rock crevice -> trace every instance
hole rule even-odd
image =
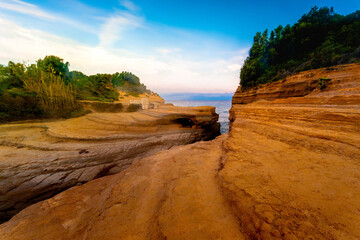
[[[10,217],[25,207],[38,201],[49,197],[72,186],[78,185],[103,176],[120,172],[130,166],[133,161],[140,158],[171,147],[195,142],[201,140],[207,140],[219,135],[219,123],[217,123],[218,116],[213,107],[184,108],[164,105],[157,109],[151,109],[133,113],[93,113],[79,118],[60,121],[41,123],[31,123],[4,125],[0,126],[0,217],[2,221]],[[191,122],[191,126],[179,123],[178,119]]]

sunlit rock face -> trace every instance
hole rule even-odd
[[[120,172],[130,166],[132,162],[139,158],[174,146],[192,143],[196,141],[212,139],[219,134],[218,116],[213,107],[186,108],[164,105],[160,108],[131,113],[93,113],[80,118],[51,122],[2,125],[0,131],[0,219],[4,221],[28,205],[50,197],[59,192],[73,186],[78,185],[103,176]]]
[[[250,103],[255,101],[259,101],[263,100],[270,101],[295,97],[300,101],[310,103],[310,98],[313,97],[314,102],[321,97],[323,102],[315,102],[313,103],[325,105],[325,101],[331,104],[349,105],[351,100],[353,104],[358,103],[358,98],[359,64],[349,64],[347,65],[341,65],[325,68],[306,71],[291,75],[282,80],[275,82],[262,85],[246,91],[242,91],[241,86],[239,86],[233,97],[232,101],[233,105]],[[325,85],[321,91],[319,84],[320,81],[325,82]],[[301,97],[306,97],[303,101]]]
[[[342,66],[308,71],[293,75],[280,82],[275,82],[244,93],[239,90],[234,95],[231,113],[231,129],[229,138],[225,141],[226,151],[223,168],[220,172],[221,185],[227,198],[239,220],[241,227],[251,239],[360,239],[360,216],[359,212],[360,198],[360,64]],[[320,90],[318,83],[321,78],[326,79],[326,87]]]
[[[360,65],[353,64],[334,68],[309,71],[294,75],[281,82],[271,83],[250,92],[237,92],[234,97],[231,118],[232,123],[230,132],[211,141],[174,147],[134,161],[130,167],[117,174],[100,178],[69,189],[49,199],[35,204],[23,210],[6,223],[0,225],[0,235],[5,239],[340,239],[360,239],[360,207],[360,107]],[[317,87],[319,78],[327,78],[326,87],[321,90]],[[291,85],[296,86],[296,96],[290,94]],[[267,96],[261,97],[258,92],[267,92]],[[178,120],[185,126],[189,124],[184,120]],[[283,97],[279,92],[286,92]]]

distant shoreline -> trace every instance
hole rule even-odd
[[[231,101],[234,93],[160,93],[159,95],[167,101],[227,101],[227,100]]]

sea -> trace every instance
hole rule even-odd
[[[195,107],[198,106],[211,106],[216,107],[216,111],[219,115],[220,128],[221,134],[227,133],[229,130],[229,111],[231,107],[231,100],[168,100],[170,101],[166,101],[166,103],[171,103],[177,106]]]

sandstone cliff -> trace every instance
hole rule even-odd
[[[138,160],[121,173],[97,179],[65,191],[50,199],[33,205],[25,209],[6,223],[0,225],[0,235],[4,239],[340,239],[360,239],[360,163],[360,64],[353,64],[334,68],[309,71],[288,78],[281,82],[275,82],[247,92],[236,91],[231,112],[232,127],[229,134],[223,135],[212,141],[176,147]],[[316,86],[320,77],[328,78],[325,89],[321,90]]]
[[[332,68],[307,71],[289,77],[281,82],[275,82],[254,90],[242,93],[240,89],[234,94],[231,118],[232,124],[229,139],[225,141],[226,155],[223,163],[224,167],[220,172],[221,185],[239,220],[241,226],[250,237],[257,239],[287,238],[292,239],[360,239],[360,174],[360,64],[352,64]],[[318,83],[320,78],[327,80],[325,89],[319,90]],[[250,104],[237,104],[237,103],[253,102]]]
[[[117,173],[128,167],[135,159],[175,146],[213,138],[219,134],[218,116],[213,107],[186,108],[164,105],[159,108],[132,113],[94,113],[78,118],[60,121],[36,123],[10,124],[0,126],[0,219],[5,220],[27,206],[31,204],[50,197],[65,189],[105,175]]]
[[[282,80],[275,82],[259,86],[253,89],[242,91],[241,86],[239,86],[233,97],[232,104],[243,104],[250,103],[255,101],[264,100],[270,101],[295,97],[304,97],[306,96],[305,101],[309,102],[307,97],[320,97],[324,101],[330,101],[334,100],[332,103],[348,105],[350,99],[354,103],[358,103],[358,92],[359,64],[349,64],[347,65],[340,65],[327,68],[306,71],[291,75]],[[319,82],[322,78],[326,85],[326,87],[323,92],[319,88]],[[303,98],[298,98],[301,102]],[[332,94],[334,98],[330,98]]]

